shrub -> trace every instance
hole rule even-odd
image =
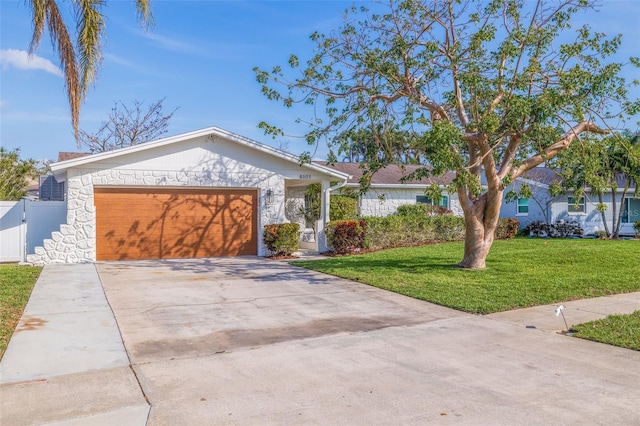
[[[635,231],[637,237],[640,237],[640,221],[635,221],[633,225],[633,227]]]
[[[398,206],[397,211],[397,215],[402,216],[434,216],[451,215],[452,211],[445,208],[445,207],[423,203],[419,203],[415,204],[407,204]]]
[[[263,241],[272,255],[279,256],[289,256],[299,248],[300,234],[300,228],[298,223],[285,223],[281,224],[272,224],[264,226]]]
[[[395,247],[412,246],[445,241],[456,241],[464,239],[464,219],[453,215],[435,216],[410,216],[395,215],[384,217],[365,217],[367,231],[366,236],[365,247],[373,249],[383,249]]]
[[[355,220],[357,217],[357,206],[358,204],[357,199],[350,197],[342,195],[332,195],[330,198],[330,221],[351,220]]]
[[[343,254],[356,252],[363,248],[366,235],[366,225],[364,220],[358,221],[340,221],[330,222],[325,229],[327,240],[335,253]]]
[[[495,231],[495,239],[511,239],[515,237],[518,233],[519,228],[520,224],[519,220],[512,218],[500,218],[497,227]]]
[[[605,239],[607,238],[607,234],[606,231],[602,230],[597,230],[599,231],[595,231],[595,236],[599,239]]]
[[[554,224],[548,224],[540,221],[536,221],[529,224],[525,229],[527,229],[529,236],[534,237],[564,238],[583,235],[584,231],[579,223],[574,221],[565,222],[563,221],[558,221]]]

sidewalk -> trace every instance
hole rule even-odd
[[[609,296],[558,303],[502,312],[486,315],[487,318],[518,325],[529,328],[533,328],[550,331],[566,331],[566,326],[561,315],[556,317],[555,310],[560,305],[564,306],[563,314],[569,328],[575,325],[605,318],[610,315],[617,314],[629,314],[640,310],[640,291],[631,293],[621,294]]]
[[[38,279],[20,322],[0,363],[0,423],[9,425],[44,424],[87,425],[110,425],[114,424],[145,425],[149,408],[133,373],[114,318],[103,291],[95,266],[91,264],[57,264],[46,266]]]

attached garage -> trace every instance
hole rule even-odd
[[[328,207],[332,181],[344,186],[349,176],[320,164],[302,163],[298,157],[216,127],[199,130],[106,152],[83,156],[75,154],[68,159],[50,165],[56,182],[65,182],[66,222],[26,258],[31,264],[67,263],[119,260],[185,258],[254,255],[265,256],[271,253],[261,237],[266,224],[300,222],[300,207],[304,201],[300,195],[309,184],[320,184],[324,216],[316,222],[317,237],[314,242],[319,251],[327,250],[322,232],[329,217]]]
[[[96,260],[115,260],[210,257],[218,256],[257,255],[257,228],[258,224],[257,203],[258,191],[254,189],[220,188],[119,188],[97,187],[93,190],[96,213]]]

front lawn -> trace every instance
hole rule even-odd
[[[0,264],[0,359],[2,358],[13,332],[23,312],[36,281],[42,269],[41,267],[20,266],[13,264]]]
[[[293,264],[303,267],[360,282],[466,312],[483,314],[552,303],[636,291],[640,291],[640,268],[637,263],[640,258],[640,241],[567,240],[557,239],[531,239],[519,238],[512,240],[503,240],[494,242],[485,270],[461,270],[454,266],[463,256],[463,243],[459,242],[379,251],[362,255],[331,258],[314,261],[300,261]]]

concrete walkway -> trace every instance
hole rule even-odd
[[[97,265],[46,265],[35,287],[24,314],[0,364],[0,425],[136,425],[157,424],[310,424],[440,424],[452,422],[460,424],[544,424],[550,421],[563,424],[603,423],[603,406],[612,408],[605,418],[622,425],[640,422],[638,378],[640,353],[557,335],[566,325],[554,312],[556,304],[477,317],[358,284],[268,261],[251,259],[230,261],[150,262],[112,263]],[[618,313],[629,313],[640,309],[640,292],[564,303],[568,326]],[[246,329],[223,329],[202,341],[200,328],[207,322]],[[101,274],[109,291],[132,361],[128,356],[100,279]],[[315,329],[308,330],[302,325],[311,323],[303,314],[315,319]],[[156,416],[151,415],[147,397],[155,408]],[[178,346],[166,339],[180,337]],[[366,318],[378,319],[370,324],[362,321]],[[276,327],[284,319],[286,327]]]
[[[131,368],[115,319],[106,299],[94,264],[67,265],[57,264],[46,266],[37,281],[23,315],[0,363],[0,425],[56,424],[73,425],[146,425],[149,408]]]

